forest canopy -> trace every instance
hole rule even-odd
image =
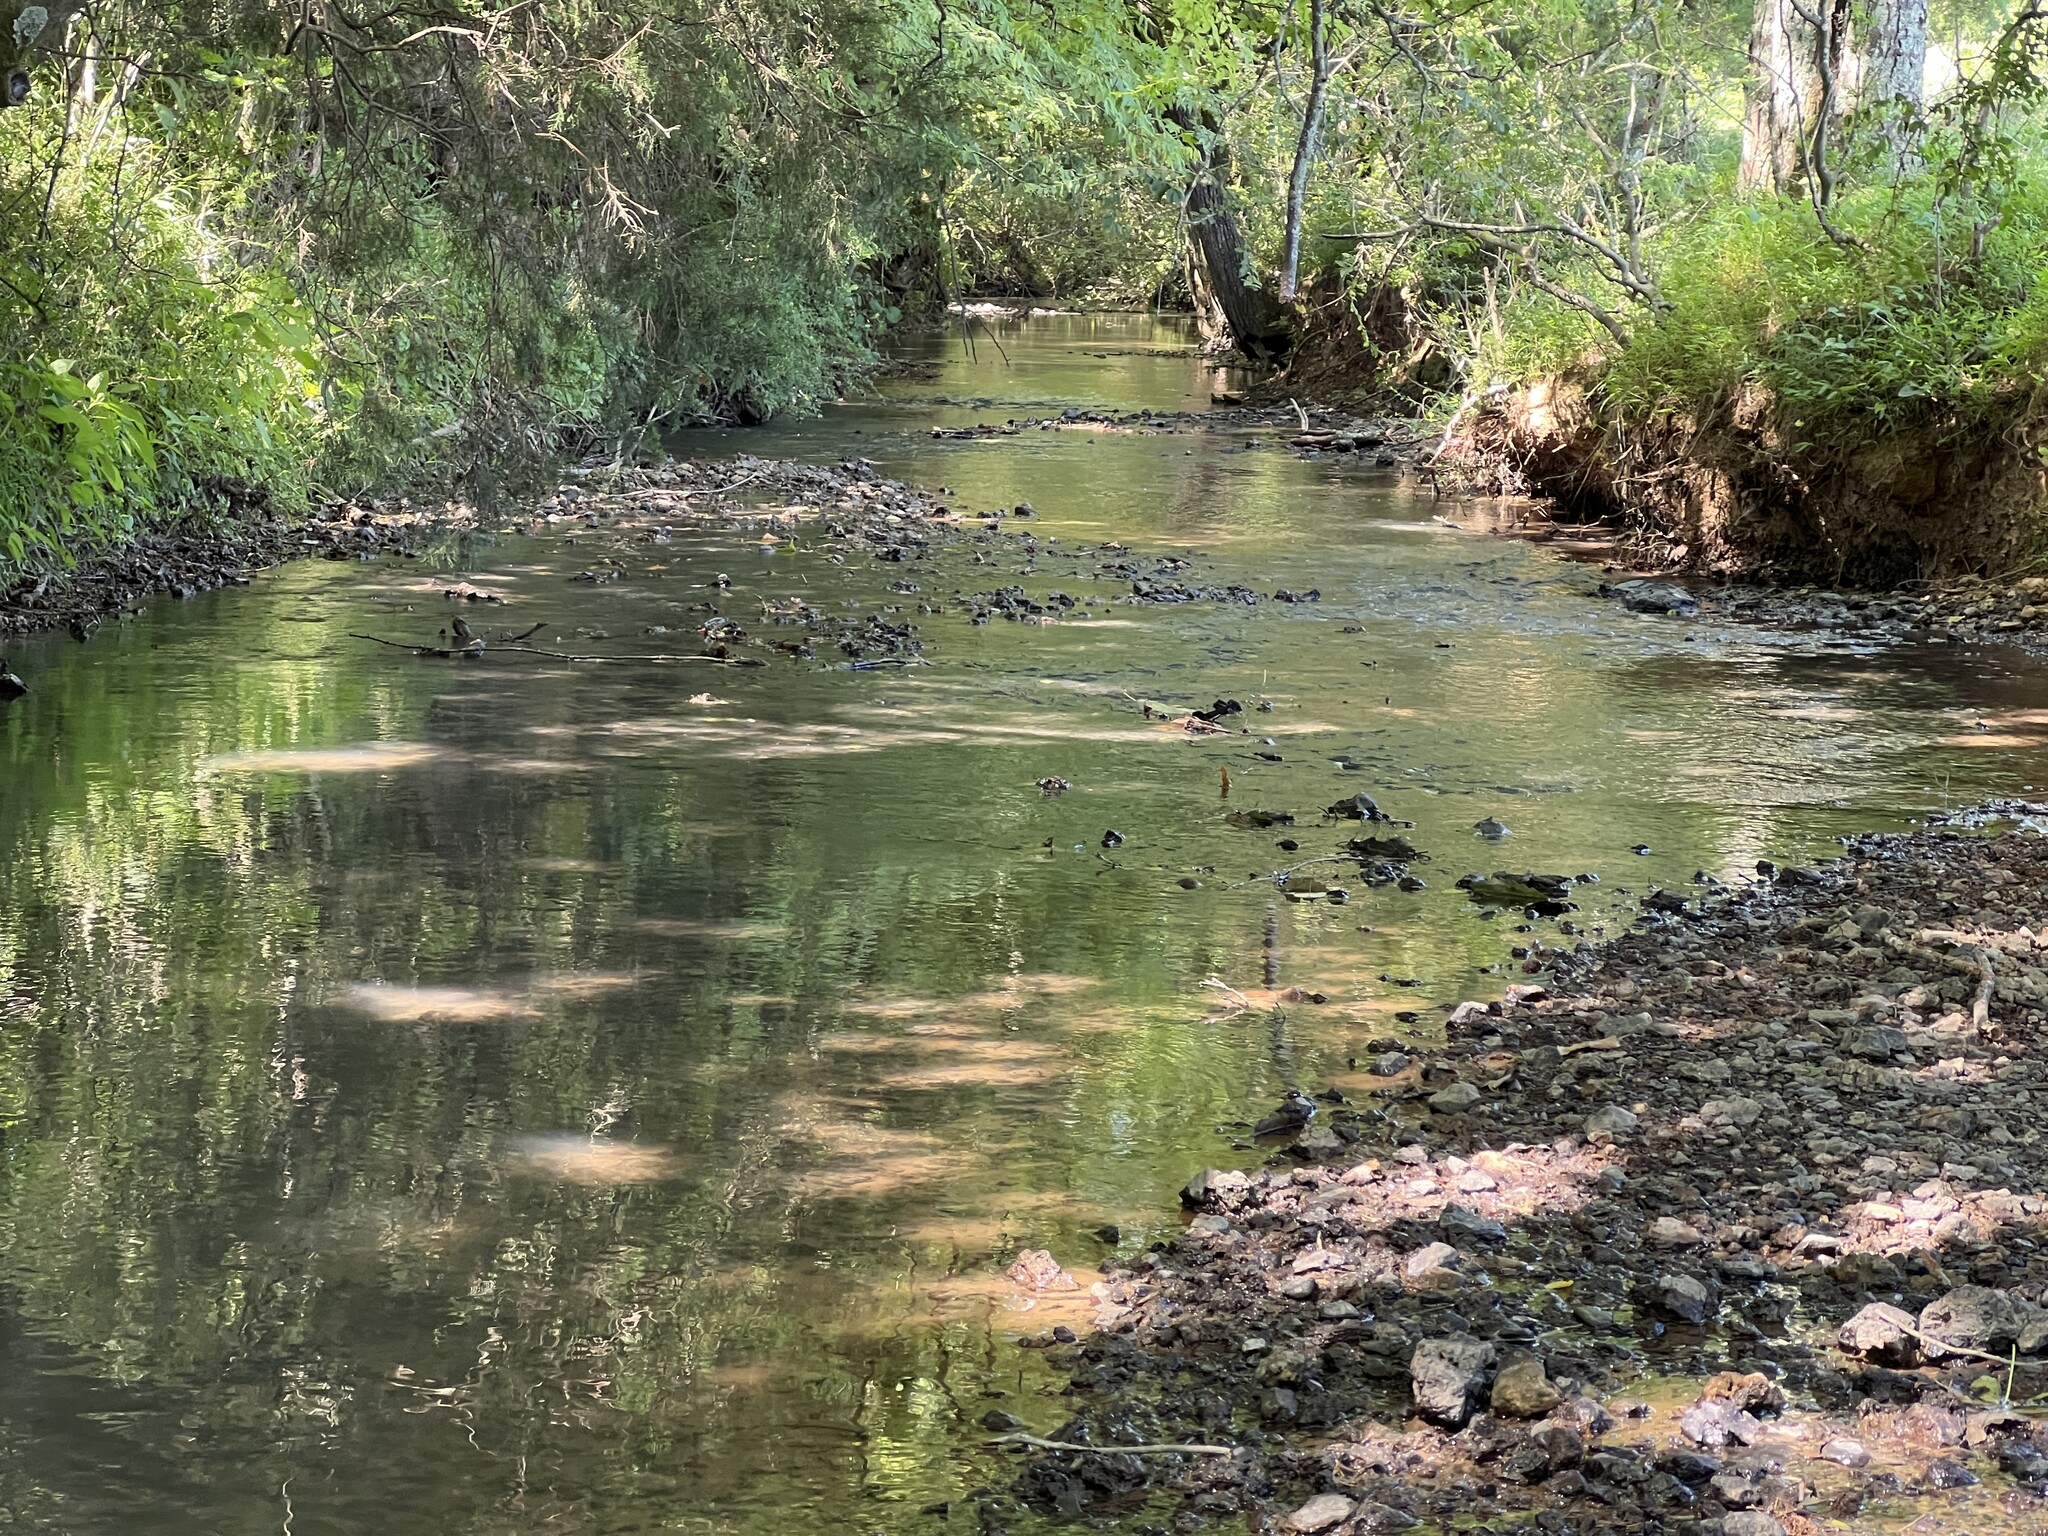
[[[33,566],[191,511],[449,476],[510,444],[545,453],[591,435],[807,409],[860,381],[890,325],[993,291],[1193,305],[1214,340],[1278,363],[1336,309],[1368,339],[1358,388],[1441,410],[1534,375],[1574,371],[1629,408],[1652,410],[1760,386],[1845,442],[1930,419],[1997,421],[2032,398],[2048,339],[2048,218],[2039,152],[2043,12],[1966,0],[1931,12],[1925,0],[1498,0],[1028,3],[1017,0],[689,0],[663,5],[530,0],[375,6],[282,0],[0,0],[0,505],[0,562]]]

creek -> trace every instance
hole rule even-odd
[[[1595,937],[1651,889],[1827,856],[1837,837],[2048,783],[2048,668],[2013,649],[1911,648],[1633,614],[1595,595],[1599,570],[1475,528],[1485,515],[1347,458],[1303,459],[1271,431],[1045,429],[969,442],[933,430],[1081,407],[1198,411],[1217,379],[1174,322],[1127,316],[1040,316],[906,341],[909,370],[812,423],[678,437],[676,454],[863,458],[972,512],[1030,502],[999,558],[964,542],[909,564],[835,563],[805,542],[689,529],[613,582],[576,582],[602,540],[576,520],[450,543],[428,560],[301,564],[106,625],[87,647],[50,636],[11,648],[34,691],[0,715],[0,1508],[20,1530],[258,1533],[969,1531],[968,1491],[1001,1480],[979,1420],[996,1407],[1044,1433],[1065,1417],[1055,1382],[1013,1338],[1089,1316],[1085,1293],[1028,1300],[1003,1275],[1020,1249],[1047,1248],[1079,1278],[1179,1225],[1175,1191],[1196,1167],[1258,1161],[1220,1128],[1266,1113],[1289,1084],[1355,1086],[1368,1041],[1430,1034],[1446,1006],[1520,979],[1509,947],[1580,936],[1484,918],[1454,880],[1496,870],[1590,873],[1573,925]],[[827,655],[753,670],[418,660],[347,636],[433,637],[453,578],[506,595],[484,618],[587,650],[687,640],[712,606],[746,624],[770,601],[917,623],[928,666],[856,673]],[[1270,875],[1357,832],[1319,811],[1362,790],[1413,827],[1425,889],[1351,887],[1348,902],[1289,900]],[[1201,583],[1320,593],[1320,602],[1134,604],[1070,553],[1109,542],[1191,558]],[[1055,622],[975,621],[952,598],[1012,585],[1077,597]],[[1246,989],[1273,979],[1329,998],[1221,1019],[1209,977]],[[1228,734],[1194,737],[1140,714],[1242,700]],[[1223,819],[1247,807],[1293,813],[1298,824],[1256,830]]]

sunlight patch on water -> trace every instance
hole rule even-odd
[[[531,1002],[520,993],[505,989],[469,989],[445,986],[416,987],[377,983],[358,983],[346,989],[339,1001],[382,1022],[491,1022],[529,1019],[539,1016]]]
[[[640,978],[628,973],[565,973],[536,978],[519,987],[467,988],[452,986],[413,986],[374,982],[356,983],[346,988],[337,1001],[385,1023],[415,1022],[473,1023],[524,1020],[540,1017],[539,1003],[547,1000],[589,998],[632,987]]]
[[[585,1134],[567,1132],[516,1137],[506,1143],[499,1161],[506,1171],[581,1186],[599,1187],[630,1183],[668,1182],[682,1177],[684,1164],[674,1149],[663,1146],[597,1140]]]
[[[447,755],[443,748],[420,742],[390,741],[324,748],[262,749],[219,755],[202,761],[201,771],[333,774],[383,773],[424,763]]]
[[[787,933],[787,925],[773,920],[710,920],[663,918],[643,918],[635,921],[632,926],[639,931],[662,937],[688,937],[736,940],[752,940],[784,937]]]
[[[792,1184],[795,1191],[807,1197],[823,1199],[871,1199],[908,1189],[961,1180],[974,1173],[975,1161],[966,1154],[955,1150],[885,1154],[858,1158],[801,1174]]]

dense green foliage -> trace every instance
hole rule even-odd
[[[0,407],[14,425],[0,454],[0,558],[33,561],[250,485],[291,500],[315,482],[339,489],[470,461],[472,450],[555,446],[578,432],[717,414],[748,420],[828,396],[867,359],[873,332],[919,296],[916,264],[892,285],[886,259],[935,249],[937,196],[967,141],[959,49],[935,46],[942,12],[920,4],[596,6],[577,0],[396,9],[375,17],[247,0],[231,8],[109,2],[79,13],[35,62],[35,99],[0,116]]]
[[[1211,324],[1238,323],[1212,300],[1219,280],[1292,298],[1297,250],[1306,293],[1394,317],[1439,362],[1419,378],[1455,399],[1543,370],[1573,369],[1631,410],[1683,408],[1759,385],[1784,402],[1817,440],[1849,441],[1916,422],[1991,424],[2030,399],[2042,349],[2035,277],[2048,258],[2038,154],[2040,23],[1970,6],[1939,15],[1926,109],[1835,97],[1794,178],[1758,193],[1744,116],[1757,87],[1741,47],[1753,11],[1730,0],[1554,0],[1535,8],[1434,0],[1395,10],[1343,0],[1177,0],[1042,7],[997,0],[691,0],[680,6],[469,0],[359,16],[333,4],[68,3],[30,37],[21,0],[0,0],[0,53],[11,21],[37,89],[0,127],[0,563],[31,567],[194,509],[455,476],[484,457],[713,416],[744,421],[808,407],[859,380],[885,327],[969,292],[1198,299]],[[1856,47],[1922,0],[1861,0]],[[1195,235],[1230,219],[1226,274]]]

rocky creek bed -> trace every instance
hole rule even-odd
[[[1140,1532],[1248,1521],[1260,1530],[1361,1534],[1409,1529],[1802,1536],[1818,1530],[2048,1531],[2048,1233],[2048,1150],[2038,1129],[2048,1096],[2048,889],[2048,838],[2011,821],[2032,808],[2004,806],[2005,821],[1866,838],[1821,869],[1782,870],[1661,912],[1606,945],[1532,954],[1505,1003],[1458,1005],[1438,1043],[1363,1042],[1358,1063],[1371,1087],[1324,1088],[1320,1113],[1253,1172],[1207,1169],[1188,1182],[1186,1231],[1106,1270],[1091,1334],[1024,1338],[1066,1372],[1072,1417],[1044,1438],[1088,1450],[1032,1448],[1013,1486],[982,1504],[983,1525],[999,1529],[1020,1505]],[[1139,1443],[1210,1449],[1126,1456],[1103,1448]]]

